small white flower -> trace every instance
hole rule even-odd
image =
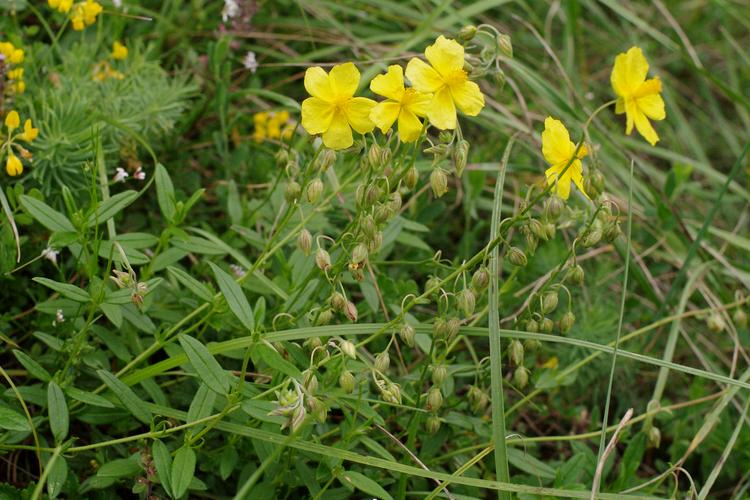
[[[46,259],[50,261],[54,264],[57,265],[57,258],[59,254],[59,252],[50,247],[47,247],[46,249],[42,251],[41,256],[41,257]]]
[[[225,24],[230,18],[238,17],[240,13],[240,7],[236,0],[224,0],[224,7],[222,11],[222,20]]]
[[[246,273],[245,269],[241,266],[236,264],[230,264],[230,269],[235,276],[239,278],[243,277]]]
[[[243,60],[243,64],[246,69],[250,70],[253,74],[257,71],[258,65],[256,58],[256,54],[252,51],[248,51],[245,56]]]
[[[113,182],[117,183],[118,182],[124,182],[129,176],[129,175],[123,168],[119,167],[116,170],[116,174],[113,179]]]
[[[140,180],[141,181],[145,180],[146,176],[145,170],[144,172],[141,167],[138,167],[136,171],[133,176],[136,180]]]
[[[119,8],[118,9],[122,7],[122,0],[113,0],[113,4],[115,8]]]
[[[62,309],[57,309],[55,316],[55,320],[53,322],[53,326],[64,322],[65,320],[64,315]]]

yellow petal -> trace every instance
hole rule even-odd
[[[353,138],[351,129],[346,117],[343,113],[339,112],[334,115],[329,127],[322,135],[324,145],[327,147],[335,150],[349,148],[353,143]]]
[[[570,175],[569,171],[572,165],[564,174],[560,175],[567,162],[558,164],[552,166],[545,171],[545,177],[546,175],[548,185],[554,186],[553,191],[557,193],[561,198],[567,200],[569,196],[570,188]]]
[[[638,98],[643,97],[648,95],[657,94],[661,93],[662,89],[662,83],[659,77],[647,80],[640,84],[635,92],[634,91],[633,97]]]
[[[626,134],[629,135],[631,134],[633,129],[635,116],[638,111],[637,105],[633,99],[629,98],[625,100],[626,126]]]
[[[545,118],[545,129],[542,134],[542,152],[546,161],[552,165],[560,163],[566,164],[572,156],[570,149],[572,144],[568,131],[562,122],[551,117]]]
[[[329,73],[329,78],[331,89],[336,96],[340,98],[347,97],[352,97],[356,91],[359,84],[360,74],[354,63],[349,62],[344,64],[334,66]]]
[[[370,114],[371,121],[380,129],[382,133],[386,133],[392,126],[394,122],[398,119],[401,106],[399,103],[392,101],[383,101],[374,106]]]
[[[432,125],[441,130],[450,129],[455,129],[457,119],[455,106],[449,88],[445,87],[435,94],[429,107],[427,115]]]
[[[374,129],[375,125],[369,117],[372,110],[376,103],[370,99],[362,97],[355,97],[348,101],[344,109],[348,121],[352,128],[360,134],[364,134],[370,132]]]
[[[15,176],[20,175],[23,171],[23,166],[21,162],[13,153],[9,153],[6,163],[6,172],[11,176]]]
[[[471,81],[466,81],[458,85],[454,85],[450,86],[451,94],[459,110],[469,116],[477,116],[485,105],[484,97],[476,83]]]
[[[303,100],[301,111],[301,122],[303,127],[309,134],[313,135],[323,133],[330,127],[334,114],[334,107],[329,103],[317,97],[311,97]]]
[[[37,137],[39,132],[38,129],[33,127],[31,119],[26,119],[24,125],[24,132],[22,135],[21,139],[27,142],[31,142]]]
[[[398,131],[399,137],[402,142],[412,142],[416,140],[420,137],[423,126],[422,122],[411,112],[405,109],[399,114],[398,121]]]
[[[404,92],[404,86],[403,69],[397,65],[391,65],[385,74],[378,75],[370,82],[370,88],[374,93],[396,101],[400,101]]]
[[[611,83],[616,94],[620,96],[632,95],[645,80],[648,72],[648,64],[643,54],[642,50],[638,47],[632,47],[625,53],[620,54],[616,57],[613,70],[611,76]]]
[[[402,103],[403,108],[420,117],[426,117],[433,95],[428,93],[419,92],[413,89],[406,89]]]
[[[454,40],[445,38],[444,36],[440,35],[434,44],[427,47],[425,51],[425,56],[435,70],[443,76],[446,76],[458,70],[462,70],[464,63],[464,48]]]
[[[18,113],[14,109],[7,114],[5,120],[5,124],[9,132],[11,132],[20,126],[20,118]]]
[[[638,109],[651,119],[656,120],[662,120],[666,117],[664,101],[659,94],[652,94],[637,99],[636,101]]]
[[[615,103],[615,113],[617,114],[621,114],[625,113],[625,99],[622,97],[618,97]]]
[[[410,82],[413,88],[420,92],[431,93],[435,92],[441,88],[444,84],[440,75],[430,66],[420,59],[412,58],[407,65],[406,72],[406,76]]]
[[[590,198],[586,192],[583,185],[582,164],[580,160],[575,160],[569,169],[570,173],[570,179],[574,182],[578,189],[586,198]]]
[[[659,141],[659,138],[647,117],[643,112],[636,108],[637,110],[634,116],[635,127],[643,138],[653,146]]]
[[[311,96],[328,101],[333,100],[333,95],[329,81],[329,77],[321,67],[311,67],[306,70],[304,81],[305,88]]]

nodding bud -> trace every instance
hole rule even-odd
[[[319,247],[316,252],[315,257],[315,261],[316,265],[320,270],[325,271],[329,270],[331,267],[331,261],[330,254],[324,249]]]
[[[489,284],[490,274],[488,269],[486,266],[482,266],[475,271],[472,277],[472,285],[476,290],[481,292],[485,290]]]
[[[312,242],[312,236],[310,232],[306,229],[302,229],[299,234],[297,240],[297,245],[300,250],[306,255],[310,254]]]
[[[556,291],[551,291],[544,294],[542,300],[542,313],[545,314],[549,313],[555,310],[558,304],[558,295]]]
[[[658,427],[652,426],[648,432],[648,446],[651,448],[659,448],[661,440],[661,433]]]
[[[535,235],[529,232],[524,235],[527,251],[529,254],[534,255],[538,244],[538,239]]]
[[[385,373],[389,369],[390,363],[390,359],[389,355],[387,351],[382,351],[375,357],[374,368],[381,373]]]
[[[321,400],[315,397],[307,398],[307,402],[311,415],[320,423],[324,423],[327,418],[327,409],[325,405]]]
[[[510,342],[508,352],[509,358],[513,364],[518,365],[522,365],[524,360],[524,348],[522,344],[519,340],[513,340]]]
[[[336,158],[336,154],[334,150],[329,149],[325,149],[319,157],[317,161],[317,166],[320,170],[324,172],[335,162]]]
[[[439,388],[434,386],[428,391],[427,400],[427,409],[433,412],[437,412],[442,407],[443,401],[443,397],[441,392]]]
[[[323,309],[325,310],[320,311],[316,318],[314,322],[315,326],[323,326],[329,324],[333,318],[333,314],[332,310],[328,309]]]
[[[500,52],[504,55],[509,58],[513,58],[513,49],[511,39],[509,35],[505,34],[499,34],[496,39],[498,48]]]
[[[442,340],[446,338],[448,334],[448,329],[446,319],[439,317],[435,319],[433,326],[433,337],[437,340]]]
[[[318,386],[318,381],[314,371],[309,368],[302,372],[303,378],[303,385],[307,391],[311,394],[315,394],[317,390]]]
[[[604,177],[598,168],[593,170],[589,172],[589,177],[592,181],[593,185],[599,193],[604,192]]]
[[[306,195],[308,202],[315,204],[320,198],[324,190],[324,186],[322,180],[319,178],[314,178],[308,185],[306,191]]]
[[[566,281],[575,284],[579,286],[583,285],[585,277],[584,270],[578,263],[568,269],[566,276]]]
[[[352,359],[356,359],[356,348],[353,342],[346,340],[342,340],[339,345],[341,352]]]
[[[554,221],[558,219],[562,212],[565,206],[564,202],[559,196],[555,195],[551,195],[545,202],[544,211],[545,217],[549,220]]]
[[[438,198],[442,197],[448,190],[448,180],[446,175],[444,171],[440,168],[435,168],[432,172],[430,176],[430,183],[434,196]]]
[[[596,245],[601,240],[603,235],[600,227],[594,227],[589,230],[585,235],[582,242],[584,247],[590,247]]]
[[[540,323],[540,330],[544,333],[551,334],[554,328],[554,322],[549,318],[543,318],[541,322]]]
[[[403,202],[402,197],[400,193],[396,191],[390,194],[388,202],[388,206],[393,213],[397,213],[401,210]]]
[[[333,309],[339,312],[343,312],[347,305],[347,301],[343,294],[339,292],[334,292],[330,298],[330,302]]]
[[[381,398],[385,401],[394,404],[401,404],[401,395],[399,386],[396,384],[388,383],[381,386],[379,386]]]
[[[359,264],[363,262],[367,259],[368,255],[368,251],[366,245],[362,243],[358,243],[355,247],[352,252],[351,259],[352,263]]]
[[[431,376],[432,381],[436,386],[440,386],[444,382],[447,377],[448,373],[447,367],[443,363],[438,365],[433,365],[432,368],[432,378]]]
[[[363,208],[365,205],[365,201],[366,187],[363,183],[357,186],[355,193],[355,197],[356,203],[358,208]]]
[[[406,173],[404,177],[404,183],[409,190],[413,190],[417,184],[419,179],[419,175],[418,171],[415,167],[411,167]]]
[[[311,351],[317,348],[322,346],[322,340],[318,337],[310,337],[305,341],[303,345],[309,350]]]
[[[375,142],[370,148],[368,155],[368,160],[370,165],[375,168],[379,168],[382,164],[382,148]]]
[[[706,321],[708,327],[711,332],[715,333],[719,333],[725,329],[725,323],[723,318],[718,312],[714,312],[709,315]]]
[[[461,140],[455,147],[452,154],[454,166],[455,167],[457,176],[461,177],[462,173],[466,167],[468,158],[469,144],[466,140]]]
[[[612,222],[606,226],[603,235],[604,240],[610,243],[617,239],[621,233],[620,225],[619,222]]]
[[[399,335],[402,341],[409,347],[414,347],[415,343],[415,329],[411,325],[405,324],[401,326],[399,331]]]
[[[461,325],[461,321],[457,318],[453,317],[448,320],[446,324],[447,332],[447,342],[451,342],[459,332]]]
[[[527,265],[527,258],[523,251],[519,247],[512,246],[508,251],[508,259],[513,265],[517,266],[522,267]]]
[[[441,424],[440,418],[435,415],[430,415],[425,422],[425,429],[429,434],[433,434],[437,433],[440,428]]]
[[[490,74],[494,81],[496,87],[496,91],[502,89],[506,82],[506,77],[505,73],[500,67],[492,69]]]
[[[274,156],[276,163],[277,167],[282,167],[286,165],[289,161],[289,154],[287,150],[282,148],[277,151]]]
[[[290,181],[287,185],[285,191],[285,198],[288,203],[292,204],[296,202],[299,198],[301,194],[301,188],[300,184],[295,181]]]
[[[339,384],[342,389],[347,393],[352,393],[356,386],[356,380],[353,374],[348,370],[344,370],[339,377]]]
[[[523,389],[528,383],[529,377],[529,371],[526,367],[522,366],[518,366],[515,371],[513,378],[514,382],[519,389]]]
[[[529,351],[534,351],[538,350],[541,346],[541,342],[535,339],[528,339],[524,341],[524,348]]]
[[[371,206],[377,201],[378,201],[382,193],[381,189],[375,184],[372,184],[366,188],[365,199],[366,206]]]
[[[368,214],[362,218],[360,226],[364,234],[368,237],[372,237],[377,231],[377,226],[373,217],[373,216]]]
[[[473,25],[466,25],[459,30],[458,35],[459,40],[466,42],[474,38],[477,32],[477,27]]]
[[[350,321],[355,322],[357,321],[358,317],[358,312],[355,304],[351,302],[347,302],[345,310],[345,314]]]
[[[733,314],[732,319],[736,326],[742,328],[746,327],[748,323],[747,315],[741,307],[738,307]]]
[[[547,239],[547,235],[545,231],[542,223],[538,220],[533,218],[528,220],[526,226],[526,230],[538,238],[546,240]]]
[[[382,166],[386,166],[390,163],[391,157],[391,150],[386,147],[381,149],[380,161]]]
[[[375,220],[378,224],[383,223],[387,221],[391,218],[393,214],[391,210],[389,205],[383,204],[379,204],[375,209],[374,216]]]
[[[434,276],[432,276],[426,281],[424,289],[425,293],[429,292],[433,294],[438,293],[440,288],[441,280]]]
[[[483,412],[489,403],[489,399],[486,393],[479,388],[475,386],[470,386],[467,396],[471,406],[471,408],[474,413],[478,413]]]
[[[527,321],[525,325],[525,330],[528,332],[535,333],[539,332],[539,325],[537,321],[532,318]]]
[[[464,313],[465,317],[470,317],[474,313],[476,302],[476,298],[471,288],[465,288],[458,293],[456,297],[457,303]]]
[[[575,322],[575,315],[571,311],[567,311],[562,317],[559,322],[560,329],[562,333],[566,333],[571,330]]]
[[[382,232],[377,231],[367,243],[368,254],[375,254],[379,250],[382,243],[383,237]]]

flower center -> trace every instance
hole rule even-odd
[[[443,79],[446,85],[450,87],[462,84],[466,82],[468,78],[466,71],[462,69],[458,69],[451,72],[445,75]]]

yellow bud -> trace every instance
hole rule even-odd
[[[11,176],[16,176],[20,175],[23,171],[23,166],[21,162],[13,153],[9,152],[6,164],[6,172]]]
[[[11,134],[15,129],[19,127],[20,123],[20,118],[18,113],[14,109],[7,114],[5,120],[5,124],[8,130]]]

